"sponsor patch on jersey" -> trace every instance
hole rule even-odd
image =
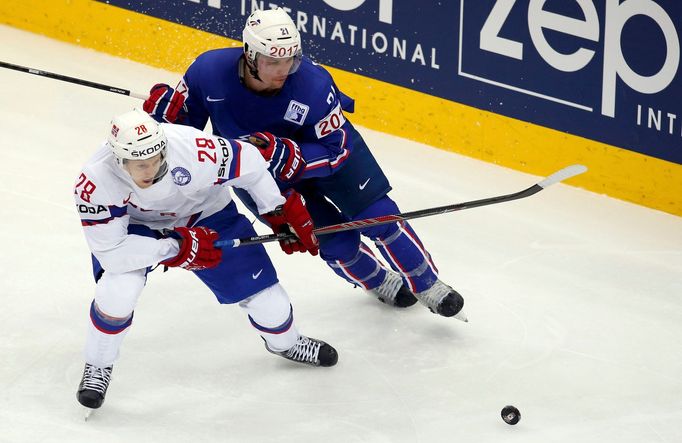
[[[289,104],[288,108],[284,116],[285,120],[295,123],[302,126],[304,122],[309,110],[309,106],[298,102],[292,99]]]
[[[186,169],[182,167],[175,167],[171,172],[172,178],[175,184],[182,186],[187,185],[191,180],[191,176],[190,172]]]

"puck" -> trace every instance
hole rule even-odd
[[[515,406],[507,405],[502,409],[501,414],[502,419],[509,425],[515,425],[520,421],[521,415],[519,411]]]

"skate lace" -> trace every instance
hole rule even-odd
[[[317,362],[319,352],[321,344],[304,336],[301,336],[293,347],[287,351],[287,357],[293,360],[304,362],[310,362],[314,363]]]
[[[375,294],[383,296],[393,301],[402,285],[403,284],[402,279],[398,274],[390,271],[386,271],[386,276],[383,282],[377,287],[372,290]]]
[[[441,281],[437,280],[430,288],[424,291],[415,294],[419,301],[428,307],[435,311],[445,296],[446,296],[450,293],[452,289]]]
[[[86,363],[81,389],[87,389],[96,391],[103,394],[106,390],[111,378],[112,368],[113,367],[101,368]]]

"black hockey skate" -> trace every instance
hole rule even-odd
[[[462,311],[464,305],[464,301],[462,296],[452,288],[438,279],[430,288],[416,294],[417,299],[432,312],[445,317],[454,317],[465,322],[469,322],[466,316]]]
[[[104,401],[106,393],[111,377],[113,365],[102,369],[86,362],[82,379],[78,389],[77,396],[79,403],[87,408],[94,409],[100,408]]]
[[[288,350],[279,352],[270,349],[266,340],[265,346],[268,351],[274,354],[279,355],[289,360],[300,363],[316,366],[328,367],[333,366],[337,363],[338,359],[337,351],[330,345],[323,341],[301,335],[298,339],[295,345]]]
[[[408,307],[413,305],[417,302],[417,298],[412,293],[403,283],[401,276],[397,273],[387,269],[384,281],[377,287],[368,291],[375,296],[383,303],[398,307]]]

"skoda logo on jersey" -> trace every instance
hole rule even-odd
[[[186,169],[182,167],[175,167],[171,172],[172,178],[175,184],[179,186],[183,186],[188,184],[191,180],[191,176],[190,172]]]
[[[295,123],[302,126],[309,110],[309,107],[306,105],[298,102],[292,99],[289,104],[288,108],[284,116],[285,120]]]

